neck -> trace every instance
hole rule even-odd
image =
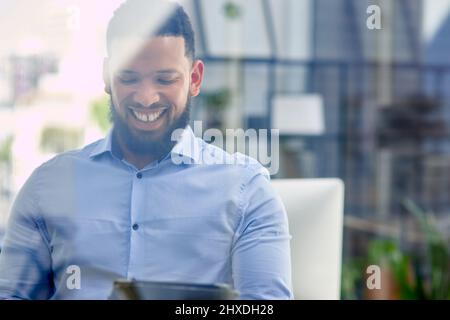
[[[122,141],[121,137],[118,135],[114,135],[115,140],[116,138],[117,145],[116,145],[124,160],[133,165],[139,170],[143,169],[144,167],[158,159],[157,157],[151,154],[137,154],[133,152],[129,149],[124,141]]]
[[[151,155],[137,155],[133,153],[128,150],[123,150],[124,158],[127,162],[133,165],[139,170],[143,169],[144,167],[153,162],[158,159],[157,158]]]

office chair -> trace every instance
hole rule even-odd
[[[295,299],[340,299],[340,291],[342,249],[344,185],[340,179],[273,179],[272,185],[281,198],[287,212],[291,237],[292,284]]]

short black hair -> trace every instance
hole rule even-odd
[[[183,37],[185,41],[185,53],[188,58],[195,59],[195,37],[192,25],[189,17],[182,6],[177,3],[161,0],[127,0],[115,11],[113,16],[108,25],[107,32],[107,48],[108,56],[111,56],[112,52],[111,46],[113,39],[120,37],[132,36],[134,35],[147,37],[162,36],[168,36]],[[169,13],[167,17],[155,28],[149,28],[155,21],[151,21],[158,12],[162,8],[166,9],[165,14]],[[161,15],[156,17],[161,20]]]

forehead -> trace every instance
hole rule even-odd
[[[110,60],[111,66],[114,70],[125,69],[130,69],[137,71],[153,68],[181,68],[189,66],[189,60],[186,56],[185,41],[183,37],[167,36],[159,36],[152,38],[129,37],[123,38],[118,38],[113,40],[111,46],[111,55]]]

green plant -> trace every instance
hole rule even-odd
[[[235,3],[231,1],[228,1],[224,6],[224,12],[226,17],[230,19],[236,19],[240,17],[241,15],[241,8]]]
[[[221,111],[225,109],[226,109],[230,102],[231,98],[231,94],[230,90],[226,88],[222,88],[215,91],[208,92],[202,93],[202,97],[207,108],[216,111]]]
[[[387,239],[377,239],[370,242],[368,249],[366,265],[380,265],[383,269],[387,268],[392,275],[395,281],[395,285],[398,291],[398,298],[403,299],[416,299],[420,297],[416,289],[416,286],[413,280],[412,259],[409,255],[402,251],[397,242]]]
[[[81,130],[56,127],[48,127],[43,129],[41,136],[40,143],[40,147],[42,151],[49,153],[60,153],[72,149],[79,147],[82,142],[82,134]]]
[[[0,145],[0,162],[5,162],[7,163],[11,162],[12,152],[11,153],[12,150],[13,136],[8,136]]]
[[[360,284],[363,279],[362,269],[364,271],[364,263],[363,259],[359,258],[353,258],[348,261],[345,261],[342,266],[341,289],[341,298],[344,300],[355,300],[360,297],[358,284]]]
[[[96,123],[102,131],[104,133],[105,133],[109,130],[111,126],[111,122],[109,120],[109,114],[110,110],[109,103],[109,98],[106,96],[94,101],[91,106],[91,117]]]
[[[217,90],[202,93],[201,97],[202,103],[204,107],[206,119],[207,127],[210,128],[217,128],[223,131],[224,113],[226,109],[229,105],[231,100],[231,93],[229,89],[225,88],[222,88]]]
[[[384,297],[403,299],[416,299],[437,300],[450,299],[450,261],[449,246],[444,237],[439,231],[434,215],[425,211],[407,198],[402,204],[407,211],[413,214],[423,233],[425,242],[426,254],[419,254],[419,252],[407,252],[401,248],[396,240],[388,239],[375,239],[369,243],[366,256],[362,258],[354,258],[344,263],[342,270],[342,282],[341,291],[343,299],[354,299],[361,298],[360,290],[365,288],[364,274],[368,265],[379,265],[384,274],[382,288],[387,288],[393,292],[385,292]],[[386,285],[385,281],[392,281],[391,285]]]
[[[427,266],[429,270],[429,276],[425,279],[417,276],[418,285],[425,299],[450,299],[450,257],[449,248],[443,236],[439,231],[433,213],[427,213],[421,208],[409,199],[405,199],[403,203],[404,207],[416,217],[425,236],[427,248]]]

